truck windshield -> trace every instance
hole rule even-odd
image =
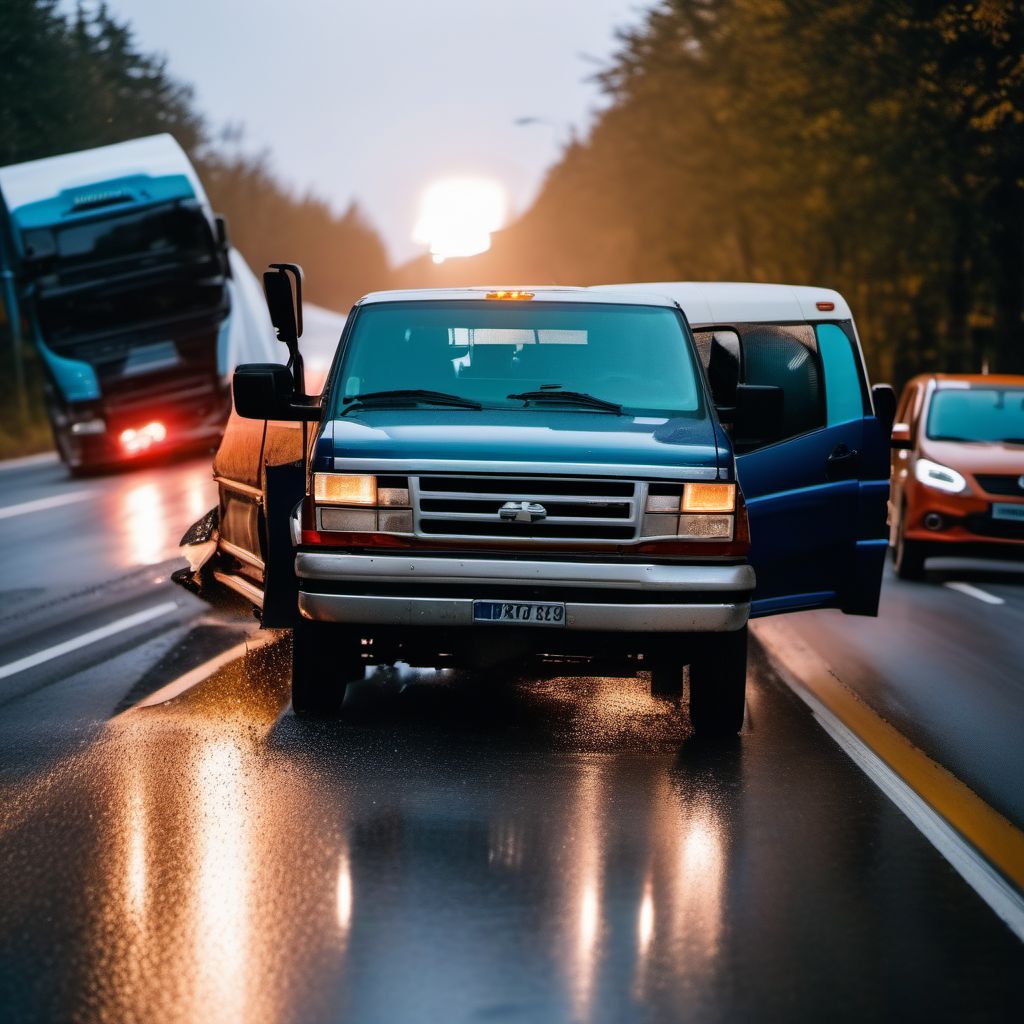
[[[397,302],[368,305],[358,311],[333,387],[335,416],[360,405],[358,396],[371,396],[366,406],[431,404],[421,392],[437,392],[450,399],[445,405],[452,409],[480,406],[543,413],[557,407],[561,411],[660,416],[704,416],[704,408],[694,354],[677,311],[666,307],[612,304],[490,300]],[[382,396],[381,392],[406,394]]]
[[[161,263],[180,263],[214,258],[215,248],[212,231],[200,207],[193,200],[164,204],[140,211],[110,212],[105,216],[55,228],[40,228],[26,231],[23,238],[27,260],[46,264],[48,269],[54,265],[59,273],[91,267],[109,272],[110,266],[130,261],[133,270]]]
[[[986,388],[946,389],[937,391],[932,399],[928,418],[927,435],[932,440],[979,442],[997,442],[1006,441],[1024,445],[1024,388],[1017,387],[999,388]]]

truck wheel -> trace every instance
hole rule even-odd
[[[300,619],[292,629],[292,706],[297,718],[329,717],[339,715],[347,684],[363,676],[359,637],[342,627]]]
[[[683,665],[671,659],[652,659],[650,666],[650,692],[653,697],[671,700],[678,700],[682,697],[683,689]]]
[[[927,545],[919,541],[908,540],[904,535],[903,524],[901,520],[893,553],[894,566],[897,577],[904,580],[922,580],[925,575],[924,563],[927,556]]]
[[[695,731],[701,737],[731,736],[737,734],[742,726],[744,716],[748,629],[745,625],[740,631],[707,636],[690,662],[690,718]]]

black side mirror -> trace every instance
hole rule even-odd
[[[736,404],[733,420],[733,437],[737,446],[747,449],[771,443],[783,435],[784,391],[782,387],[741,384],[736,387]]]
[[[887,434],[892,430],[895,419],[897,400],[894,388],[888,384],[875,384],[872,388],[872,399],[876,417],[882,427],[883,431]]]
[[[221,250],[226,252],[230,246],[230,242],[226,219],[221,215],[217,214],[214,219],[216,240],[218,246]]]
[[[233,399],[235,411],[244,418],[267,420],[316,421],[321,418],[321,406],[303,402],[305,395],[296,395],[294,381],[290,370],[284,365],[271,363],[241,364],[235,370],[233,380]]]
[[[304,371],[303,361],[298,348],[298,339],[302,334],[302,270],[299,265],[288,263],[276,263],[263,274],[264,290],[272,323],[276,330],[278,339],[288,347],[289,355],[288,365],[294,379],[296,391],[305,398]]]

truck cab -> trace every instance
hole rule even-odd
[[[249,358],[273,358],[274,340],[256,281],[240,256],[229,247],[223,222],[215,217],[191,162],[172,137],[162,135],[0,168],[0,261],[8,320],[17,333],[26,330],[44,369],[45,400],[58,451],[73,473],[110,465],[173,448],[217,441],[228,414],[230,375],[240,351],[249,350]]]
[[[834,418],[853,426],[810,445],[806,435],[832,428],[792,402],[785,376],[761,371],[753,350],[724,337],[740,320],[705,320],[695,332],[680,301],[654,288],[444,289],[370,294],[352,309],[322,395],[304,395],[297,341],[301,328],[298,268],[279,267],[267,277],[272,319],[293,352],[292,367],[240,366],[234,378],[235,412],[218,455],[221,507],[186,536],[194,559],[178,580],[201,590],[213,578],[261,606],[264,624],[293,629],[293,708],[298,715],[334,714],[340,707],[346,683],[362,676],[365,662],[468,665],[480,669],[533,665],[618,675],[647,672],[656,695],[680,698],[687,665],[692,726],[703,734],[734,734],[743,722],[748,619],[786,609],[831,606],[868,614],[876,608],[881,566],[871,543],[885,544],[886,433],[872,415],[855,336],[836,327],[847,351],[831,400]],[[820,368],[832,335],[811,330],[782,361],[812,360]],[[223,472],[247,461],[246,479],[227,479]],[[790,463],[808,462],[821,451],[822,467],[797,471]]]

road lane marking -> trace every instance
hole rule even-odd
[[[244,640],[165,685],[131,707],[127,711],[159,705],[173,699],[202,682],[230,663],[274,641],[277,637],[269,633],[252,639]]]
[[[114,621],[108,624],[0,667],[0,680],[45,663],[114,635],[168,614],[178,608],[177,603],[172,601],[163,603]]]
[[[26,468],[37,465],[54,464],[58,462],[58,458],[57,453],[52,451],[28,456],[19,457],[0,461],[0,471]]]
[[[1024,941],[1024,834],[951,773],[922,752],[850,690],[834,674],[825,660],[786,625],[778,621],[757,623],[756,634],[782,678],[811,709],[819,723],[862,770],[885,793],[972,888],[1020,939]]]
[[[947,588],[959,592],[983,602],[992,605],[1001,605],[1005,604],[1005,600],[997,596],[987,592],[966,582],[952,581],[947,581],[942,584]]]
[[[78,490],[12,505],[0,507],[0,520],[20,515],[43,511],[65,505],[82,501],[94,496],[96,492],[88,490]]]

